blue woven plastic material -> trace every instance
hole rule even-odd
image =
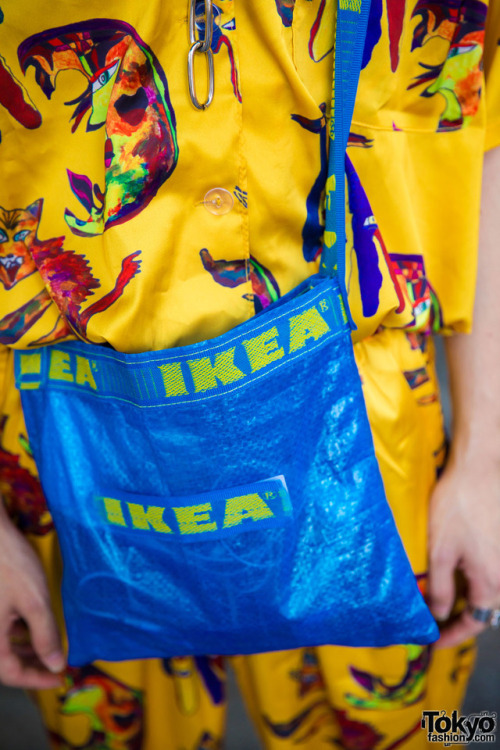
[[[339,291],[334,280],[314,278],[256,317],[222,337],[196,345],[154,353],[124,355],[102,347],[73,343],[16,354],[16,376],[33,451],[61,543],[64,562],[63,600],[70,647],[69,662],[78,666],[97,658],[110,660],[206,653],[248,653],[324,644],[375,646],[406,642],[427,643],[437,638],[436,626],[419,592],[384,496]]]

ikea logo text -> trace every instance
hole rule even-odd
[[[223,501],[225,505],[223,513],[217,512],[218,522],[215,517],[214,507],[211,502],[203,502],[193,505],[173,507],[165,507],[157,505],[149,505],[108,497],[101,497],[104,519],[109,525],[162,535],[190,536],[197,535],[212,535],[218,532],[236,529],[244,524],[254,525],[275,518],[275,513],[259,492],[245,495],[227,498]]]

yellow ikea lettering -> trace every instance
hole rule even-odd
[[[211,503],[205,503],[200,505],[172,508],[175,514],[178,522],[179,528],[181,534],[191,534],[209,531],[217,531],[217,526],[216,522],[210,522],[210,513],[213,509]]]
[[[283,357],[285,353],[283,348],[279,348],[277,339],[278,335],[278,329],[274,327],[256,337],[242,342],[245,349],[253,372],[266,366],[270,363]]]
[[[120,500],[104,497],[103,501],[107,519],[111,524],[123,526],[127,526],[123,513],[123,512]]]
[[[175,362],[158,366],[162,375],[166,396],[169,397],[188,394],[188,391],[187,391],[180,363]]]
[[[222,384],[226,385],[236,381],[244,377],[244,373],[234,365],[234,359],[235,347],[222,352],[215,357],[215,361],[213,366],[209,357],[188,361],[196,392],[217,388],[219,380]]]
[[[41,370],[41,356],[38,352],[33,354],[20,354],[21,374],[40,374]]]
[[[133,527],[140,529],[149,530],[151,526],[155,531],[162,533],[173,533],[169,526],[163,521],[164,507],[148,506],[146,510],[141,504],[127,503],[128,508],[132,521]]]
[[[245,519],[250,518],[255,521],[269,518],[274,516],[273,512],[257,493],[247,495],[228,499],[226,505],[224,521],[224,528],[232,527],[240,524]]]
[[[22,376],[27,375],[40,375],[41,371],[41,354],[21,354],[20,359],[21,379],[20,388],[24,390],[33,389],[38,389],[40,385],[40,382],[25,382],[22,380]]]
[[[315,306],[311,307],[298,315],[290,317],[290,353],[291,353],[303,347],[308,338],[319,339],[328,332],[330,328]]]
[[[79,385],[85,385],[87,382],[95,391],[97,388],[91,369],[91,362],[87,359],[83,357],[76,355],[76,383]]]
[[[327,248],[331,248],[335,245],[337,237],[335,232],[333,231],[325,231],[324,234],[324,241],[325,245]]]
[[[331,211],[332,205],[332,196],[335,191],[336,187],[336,180],[335,175],[330,175],[327,179],[325,188],[326,192],[326,209]]]
[[[350,10],[361,14],[361,0],[340,0],[339,7],[343,10]]]
[[[68,353],[55,349],[51,353],[49,372],[49,378],[52,379],[70,382],[75,381],[71,371],[70,356]]]

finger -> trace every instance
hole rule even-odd
[[[460,617],[443,630],[440,638],[435,645],[436,648],[446,648],[458,645],[467,640],[477,635],[487,629],[488,625],[474,619],[468,610],[464,610]]]
[[[56,688],[60,687],[63,683],[63,679],[60,675],[56,675],[43,668],[41,670],[35,665],[25,664],[11,653],[9,654],[3,654],[0,660],[0,682],[10,687],[34,690]]]
[[[430,559],[429,573],[428,594],[427,598],[430,609],[437,620],[446,620],[450,614],[455,598],[455,580],[454,576],[455,562],[451,557],[444,557],[440,555],[436,555]]]
[[[32,646],[41,662],[53,673],[60,673],[65,667],[65,658],[63,653],[58,629],[48,601],[41,599],[31,601],[26,610],[22,613],[27,623],[30,633]]]

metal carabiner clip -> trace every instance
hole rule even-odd
[[[205,53],[207,60],[207,68],[208,90],[206,101],[202,103],[197,98],[195,82],[194,61],[196,53],[200,53],[203,43],[201,40],[194,43],[191,47],[188,54],[188,77],[189,91],[192,103],[198,110],[205,110],[212,102],[214,94],[214,67],[213,54],[211,49],[206,50]]]
[[[200,0],[190,0],[189,21],[189,35],[191,46],[188,55],[188,80],[190,97],[193,104],[198,110],[204,110],[211,104],[214,94],[214,67],[213,54],[211,49],[214,18],[212,0],[204,0],[203,4],[204,10],[204,38],[202,39],[197,36],[196,20],[196,7]],[[207,58],[207,71],[208,89],[206,101],[202,103],[198,100],[195,82],[195,54],[205,54]]]

